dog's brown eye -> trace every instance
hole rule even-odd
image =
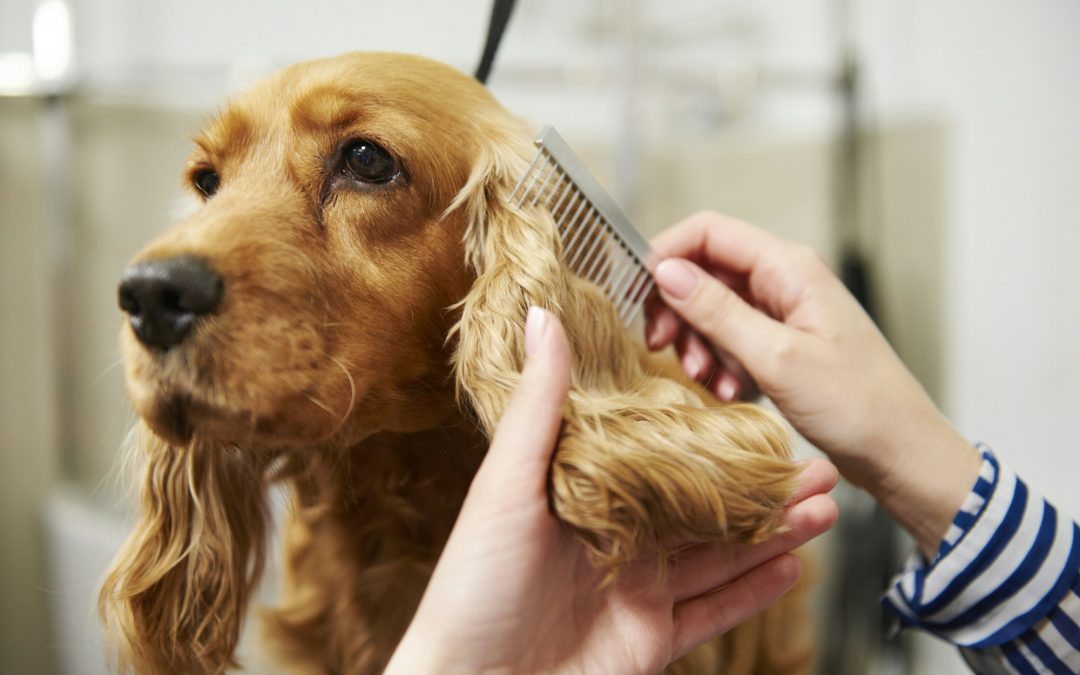
[[[344,159],[345,166],[352,175],[359,180],[371,183],[386,183],[396,177],[399,171],[396,161],[387,151],[372,142],[364,140],[359,140],[346,147]]]
[[[214,169],[204,169],[195,173],[192,178],[194,186],[207,197],[211,197],[217,191],[220,181],[220,176]]]

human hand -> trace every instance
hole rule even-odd
[[[527,361],[519,384],[503,416],[412,623],[391,660],[385,673],[490,673],[495,672],[654,673],[703,642],[730,629],[770,605],[792,586],[802,570],[791,550],[831,527],[837,515],[835,502],[825,493],[837,482],[835,469],[821,459],[807,464],[792,504],[782,518],[787,532],[754,546],[700,545],[671,558],[666,577],[659,577],[656,556],[645,555],[627,565],[611,585],[600,589],[603,571],[595,569],[572,531],[553,517],[548,507],[547,477],[569,384],[570,352],[562,326],[551,314],[533,308],[526,323]]]
[[[872,492],[912,533],[925,550],[934,550],[975,479],[980,465],[979,456],[948,423],[854,298],[813,250],[716,213],[704,212],[679,223],[652,240],[653,248],[663,260],[654,270],[661,297],[647,306],[647,341],[653,350],[675,344],[687,374],[708,384],[722,400],[752,395],[759,386],[798,430],[832,459],[845,477]]]

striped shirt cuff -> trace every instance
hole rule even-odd
[[[978,479],[931,562],[916,553],[885,594],[883,604],[898,616],[902,625],[922,628],[958,646],[974,649],[999,648],[1003,651],[1040,650],[1043,632],[1074,651],[1080,649],[1080,606],[1074,614],[1070,609],[1080,604],[1077,592],[1080,563],[1080,531],[1068,517],[1059,517],[1055,508],[1030,490],[1008,467],[1001,465],[988,449],[982,446],[983,465]]]

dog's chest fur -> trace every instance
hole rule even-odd
[[[285,531],[285,585],[281,607],[267,614],[267,641],[289,661],[303,666],[302,672],[354,674],[381,672],[412,617],[487,446],[487,439],[468,421],[460,419],[438,429],[416,434],[378,434],[343,454],[311,460],[305,473],[293,480],[294,508]]]

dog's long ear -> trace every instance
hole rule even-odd
[[[447,211],[463,211],[466,219],[465,242],[466,263],[476,272],[476,280],[461,305],[462,316],[452,335],[458,342],[454,355],[454,366],[459,398],[472,407],[487,432],[492,431],[518,378],[524,355],[522,320],[530,305],[543,306],[561,315],[559,301],[568,295],[562,286],[566,281],[557,253],[559,245],[554,228],[539,226],[540,211],[532,210],[532,219],[513,211],[504,201],[514,181],[526,169],[528,147],[513,142],[508,135],[481,149],[466,184]]]
[[[541,208],[511,208],[505,201],[531,154],[528,146],[496,137],[480,156],[472,175],[450,209],[463,209],[468,222],[465,248],[477,280],[462,303],[454,365],[460,400],[474,411],[484,429],[491,434],[518,379],[524,359],[523,320],[530,305],[542,306],[559,316],[567,331],[574,357],[571,389],[563,432],[551,471],[551,500],[557,516],[575,528],[596,562],[614,569],[644,548],[674,542],[760,539],[775,530],[782,509],[791,494],[797,469],[789,460],[788,431],[773,415],[755,406],[706,404],[700,389],[647,371],[644,347],[626,332],[613,307],[596,286],[573,276],[562,262],[559,237],[553,217]]]
[[[217,674],[237,666],[233,658],[249,599],[263,569],[268,525],[266,501],[267,472],[271,457],[230,448],[202,447],[196,442],[185,448],[172,447],[141,427],[142,472],[140,512],[137,525],[114,562],[99,595],[99,608],[118,671],[145,674]]]

